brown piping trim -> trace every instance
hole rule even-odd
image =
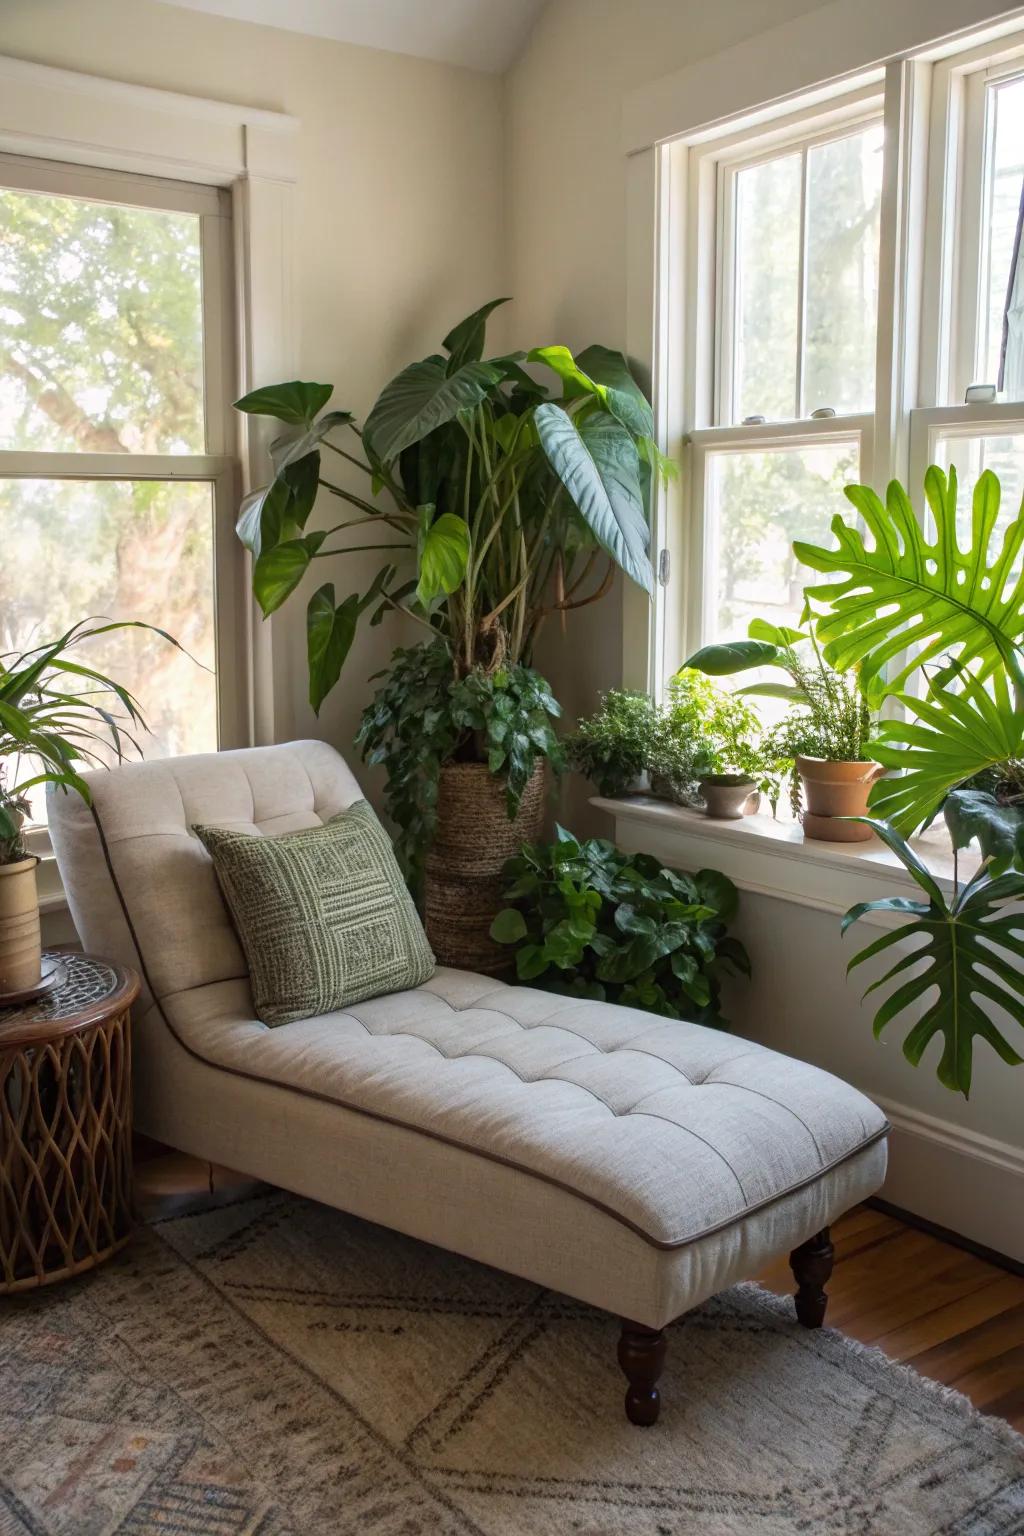
[[[890,1129],[888,1122],[876,1133],[811,1176],[745,1210],[741,1215],[728,1218],[691,1236],[672,1240],[658,1240],[631,1220],[596,1198],[580,1191],[561,1180],[493,1152],[485,1151],[454,1138],[322,1093],[281,1083],[275,1079],[212,1061],[193,1049],[173,1027],[151,982],[139,940],[113,867],[107,842],[94,804],[90,807],[100,840],[107,868],[136,950],[142,972],[154,1004],[170,1035],[187,1054],[207,1068],[326,1104],[421,1136],[504,1167],[554,1187],[591,1206],[628,1229],[650,1246],[661,1251],[672,1251],[685,1247],[733,1226],[810,1185],[887,1136]]]

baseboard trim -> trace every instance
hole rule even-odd
[[[1001,1264],[1024,1267],[1024,1149],[899,1103],[880,1097],[877,1101],[891,1122],[890,1169],[880,1198],[903,1217],[914,1220]]]
[[[1024,1277],[1024,1262],[1018,1261],[937,1223],[919,1216],[880,1197],[870,1197],[865,1204],[871,1208],[966,1252],[1008,1272]]]

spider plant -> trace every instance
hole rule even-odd
[[[83,620],[57,639],[24,652],[0,654],[0,865],[17,863],[27,857],[22,830],[29,808],[28,796],[33,789],[45,783],[76,792],[88,801],[90,791],[79,770],[105,763],[111,750],[119,761],[127,747],[140,751],[134,732],[146,729],[138,703],[127,689],[73,655],[94,637],[125,628],[150,629],[177,646],[167,633],[141,621],[101,622]],[[18,775],[23,764],[28,770],[25,776]]]

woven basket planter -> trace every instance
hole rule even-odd
[[[496,975],[510,967],[509,949],[495,943],[489,936],[490,925],[501,907],[502,867],[518,851],[522,843],[539,840],[543,828],[545,764],[539,759],[524,791],[516,818],[508,820],[505,785],[482,764],[454,763],[443,767],[440,777],[436,834],[426,865],[425,898],[425,928],[439,964]]]

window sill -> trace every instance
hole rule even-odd
[[[590,803],[616,820],[616,841],[629,852],[650,852],[667,863],[692,869],[712,864],[726,874],[739,888],[840,915],[858,902],[919,891],[894,855],[879,842],[848,844],[806,841],[799,826],[761,814],[731,821],[710,818],[702,813],[643,795],[617,799],[594,797]],[[953,855],[945,828],[938,825],[912,844],[947,896],[953,889]],[[969,852],[959,859],[959,877],[962,883],[978,868],[978,857]],[[867,920],[886,928],[900,921],[885,914],[871,914]]]

